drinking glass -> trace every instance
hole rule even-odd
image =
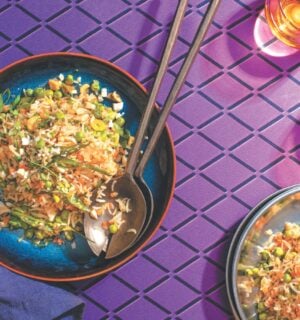
[[[300,49],[300,0],[266,0],[265,5],[265,13],[267,21],[273,34],[280,40],[284,43],[290,46]]]

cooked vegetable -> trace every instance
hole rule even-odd
[[[25,230],[24,237],[44,246],[51,241],[60,244],[65,240],[72,241],[75,233],[82,232],[83,219],[86,214],[94,218],[103,215],[106,235],[116,233],[122,222],[122,213],[131,210],[121,202],[128,203],[128,199],[118,199],[115,205],[108,205],[103,198],[107,184],[111,178],[121,175],[125,168],[128,151],[133,139],[123,128],[125,121],[122,115],[112,109],[112,102],[106,101],[107,105],[101,104],[100,81],[94,80],[91,84],[81,83],[69,74],[54,79],[50,79],[46,87],[28,88],[23,91],[23,95],[18,95],[11,98],[9,89],[0,94],[0,162],[1,186],[5,202],[10,204],[10,209],[0,215],[0,227],[20,228]],[[115,99],[121,100],[120,96],[114,92]],[[98,192],[94,195],[96,187]]]
[[[300,225],[293,223],[286,223],[283,232],[272,233],[270,236],[263,249],[259,249],[260,260],[257,266],[253,268],[247,268],[244,272],[245,277],[242,283],[239,283],[239,288],[243,290],[244,294],[249,295],[252,293],[256,294],[257,309],[258,319],[267,320],[283,319],[288,320],[300,319]]]

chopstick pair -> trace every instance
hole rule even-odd
[[[127,164],[127,172],[131,172],[136,177],[141,178],[146,164],[149,159],[160,136],[164,128],[168,116],[175,102],[181,88],[184,82],[192,64],[200,48],[201,44],[212,21],[215,13],[221,1],[222,0],[211,0],[208,8],[199,26],[190,48],[173,85],[169,93],[165,103],[159,115],[159,119],[155,127],[151,137],[141,158],[137,166],[136,166],[141,148],[154,107],[157,96],[164,76],[167,70],[171,54],[175,44],[188,2],[188,0],[180,0],[176,10],[175,16],[165,48],[162,57],[155,80],[153,87],[150,94],[149,99],[136,134],[135,142],[129,156]]]

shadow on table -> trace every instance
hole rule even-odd
[[[269,177],[274,181],[279,184],[279,186],[283,188],[289,186],[300,184],[300,173],[299,169],[300,159],[300,125],[299,120],[295,119],[296,121],[295,125],[291,127],[289,131],[283,133],[283,136],[281,144],[282,150],[284,157],[280,162],[270,169]]]
[[[231,310],[229,302],[227,296],[225,281],[225,270],[222,277],[219,269],[212,269],[215,271],[212,271],[210,262],[205,264],[204,275],[201,287],[204,288],[209,288],[212,283],[221,285],[213,291],[210,289],[206,294],[206,303],[202,303],[203,309],[203,314],[205,315],[205,319],[219,319],[221,316],[226,314],[229,317],[226,319],[234,319]],[[214,249],[217,250],[218,259],[218,263],[224,265],[224,269],[225,269],[225,265],[231,240],[233,235],[231,235],[224,245],[220,248]]]
[[[138,46],[143,46],[143,51],[147,51],[147,47],[148,47],[151,41],[145,41],[149,34],[154,31],[155,24],[153,23],[149,24],[149,20],[145,18],[145,23],[141,26],[136,26],[141,30],[136,38],[137,39],[143,39],[143,40],[135,44],[137,47],[131,54],[131,61],[129,64],[128,71],[141,81],[146,77],[147,78],[155,72],[153,64],[147,65],[149,63],[149,59],[145,57],[145,55],[140,52]],[[163,0],[159,0],[155,1],[151,1],[147,9],[147,13],[150,15],[153,20],[156,20],[158,13],[163,2]],[[151,50],[151,55],[155,57],[159,57],[159,61],[162,53],[163,44],[159,43],[156,47],[155,51]]]
[[[283,71],[287,70],[298,62],[300,58],[300,51],[289,47],[279,42],[271,33],[264,18],[264,12],[263,7],[264,1],[258,0],[247,5],[258,11],[250,17],[245,19],[240,23],[229,28],[228,33],[235,38],[238,38],[239,43],[244,47],[249,49],[249,54],[253,54],[254,58],[248,58],[246,63],[239,64],[239,68],[240,68],[249,75],[259,78],[266,79],[278,76],[279,68]],[[237,55],[239,51],[228,41],[227,43],[228,49],[234,61],[238,61],[241,57]],[[233,15],[226,24],[230,26],[233,23],[239,20],[245,10],[246,9],[242,9]],[[277,55],[283,55],[285,51],[286,56],[274,56]],[[231,40],[231,37],[227,36],[227,40]],[[255,56],[256,52],[260,57]],[[271,67],[272,63],[275,67]]]

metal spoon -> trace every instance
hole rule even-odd
[[[119,230],[117,234],[113,235],[109,243],[106,254],[107,259],[112,258],[117,256],[132,246],[142,230],[146,231],[153,214],[153,200],[152,193],[143,179],[142,175],[146,164],[152,153],[165,125],[168,116],[176,100],[176,98],[182,86],[190,68],[198,52],[204,37],[213,19],[215,13],[219,5],[221,0],[212,0],[193,40],[193,43],[174,83],[159,117],[159,120],[153,132],[143,156],[135,170],[134,171],[138,157],[139,152],[153,108],[152,108],[156,96],[153,97],[153,103],[147,106],[138,132],[136,137],[136,141],[129,159],[126,173],[124,177],[117,181],[118,187],[121,192],[132,197],[135,199],[132,203],[133,210],[131,220],[124,224],[122,230]],[[128,228],[135,228],[137,232],[131,236],[127,234]],[[139,182],[139,186],[133,178],[133,174]],[[171,53],[165,51],[164,56]],[[145,207],[138,207],[139,204]],[[130,187],[134,189],[129,191]],[[146,205],[149,206],[147,211]],[[167,44],[168,47],[170,37]],[[161,78],[164,75],[160,74]],[[121,197],[124,194],[120,193]],[[184,2],[182,1],[179,6]],[[137,201],[138,196],[139,203]]]
[[[174,20],[167,42],[155,81],[146,107],[143,115],[136,135],[134,144],[129,156],[126,168],[124,174],[119,178],[114,180],[111,184],[113,184],[113,191],[118,193],[118,198],[130,198],[131,213],[123,214],[124,223],[120,227],[117,233],[112,235],[107,247],[105,258],[108,259],[116,257],[126,250],[134,243],[141,232],[146,218],[149,214],[147,212],[153,212],[153,202],[152,193],[145,183],[141,188],[134,178],[134,173],[139,156],[141,148],[150,119],[162,79],[167,69],[170,56],[178,34],[180,26],[184,16],[185,10],[188,0],[180,0],[176,12]],[[95,228],[100,224],[101,216],[97,220],[93,220]],[[91,249],[95,252],[92,244],[90,244]],[[128,232],[128,230],[135,230],[135,232]],[[107,199],[107,201],[115,201],[112,199]],[[111,188],[108,185],[108,190]]]
[[[164,128],[168,116],[174,104],[191,66],[195,58],[199,51],[201,44],[210,25],[221,0],[212,0],[200,25],[193,40],[193,43],[185,59],[177,77],[168,96],[165,104],[159,116],[159,119],[152,134],[152,136],[135,171],[134,168],[138,159],[138,153],[134,153],[134,160],[130,164],[130,172],[134,171],[134,175],[139,184],[133,184],[139,191],[143,193],[145,202],[148,206],[148,211],[143,208],[139,208],[140,211],[133,211],[132,219],[138,219],[141,224],[142,219],[145,222],[142,226],[140,225],[137,233],[135,239],[131,238],[131,242],[126,242],[126,248],[123,241],[124,234],[120,234],[117,238],[112,237],[106,254],[106,258],[114,257],[129,248],[146,230],[153,216],[153,197],[149,188],[143,178],[143,172],[146,165]],[[139,129],[136,138],[136,147],[140,149],[153,109],[153,107],[163,75],[162,72],[163,68],[160,67],[154,86]],[[164,57],[167,53],[169,57],[171,53],[167,50],[170,39],[169,38]],[[137,217],[137,216],[143,213],[143,219]],[[180,4],[185,6],[186,2],[182,1]],[[122,181],[126,184],[126,179]],[[128,184],[124,189],[128,188]],[[162,65],[164,60],[162,60]]]
[[[147,202],[152,204],[148,207],[147,214],[142,231],[136,241],[140,239],[147,229],[152,219],[154,206],[152,193],[143,178],[144,169],[155,147],[164,128],[168,116],[174,104],[190,68],[200,48],[201,44],[212,21],[221,0],[212,0],[201,23],[198,28],[191,47],[179,72],[170,92],[159,116],[159,120],[154,130],[151,138],[135,171],[135,176]]]

